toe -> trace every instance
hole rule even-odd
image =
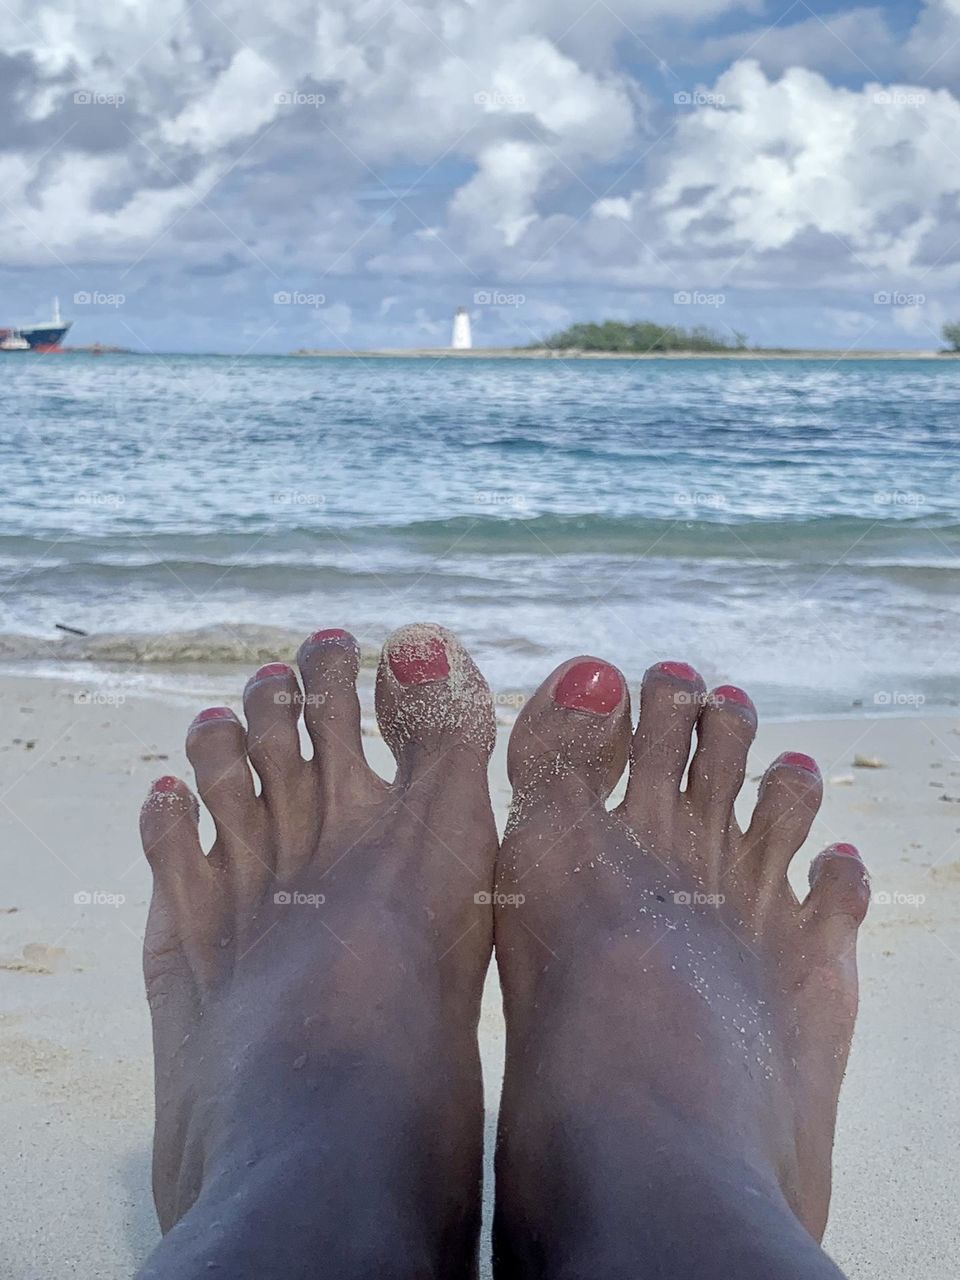
[[[769,878],[782,879],[792,858],[806,839],[822,800],[822,779],[815,761],[807,755],[796,752],[785,752],[764,773],[752,819],[743,839],[742,857],[753,864]]]
[[[314,751],[313,767],[328,805],[337,803],[340,797],[355,796],[362,787],[364,793],[373,787],[377,780],[367,764],[362,746],[360,707],[356,684],[359,668],[359,646],[351,634],[338,628],[315,632],[301,646],[298,657],[304,688],[304,717]]]
[[[417,624],[401,628],[387,639],[378,668],[376,687],[376,709],[381,732],[398,762],[398,782],[408,783],[417,775],[435,768],[442,759],[444,768],[456,768],[460,762],[473,771],[480,767],[485,768],[495,740],[495,722],[489,687],[463,646],[452,633],[434,624]]]
[[[639,717],[631,748],[630,776],[623,809],[631,822],[643,828],[660,828],[669,823],[670,815],[677,804],[684,772],[689,759],[693,730],[705,698],[705,685],[699,674],[685,662],[662,662],[648,669],[643,679]]]
[[[244,710],[247,721],[246,751],[263,784],[263,795],[271,808],[272,792],[276,787],[282,789],[289,779],[297,776],[304,765],[299,746],[298,723],[302,696],[292,669],[284,663],[272,663],[259,669],[247,683],[243,694]]]
[[[227,707],[213,707],[202,712],[194,719],[187,733],[186,752],[194,770],[200,795],[216,825],[216,842],[210,856],[216,866],[227,860],[238,867],[249,861],[262,865],[262,856],[256,853],[256,848],[267,847],[261,838],[262,806],[254,790],[253,778],[246,756],[244,730],[234,713]]]
[[[870,884],[869,877],[858,850],[852,844],[841,843],[830,846],[818,855],[811,865],[809,875],[810,891],[803,905],[803,914],[822,922],[837,917],[849,917],[856,927],[862,922],[868,908],[870,897]]]
[[[629,747],[630,721],[629,693],[620,670],[596,658],[582,655],[559,666],[525,705],[512,731],[508,751],[508,773],[515,792],[515,812],[518,801],[575,777],[581,781],[597,804],[606,799],[624,770]]]
[[[202,852],[198,832],[198,805],[195,796],[181,780],[168,776],[155,781],[141,809],[140,828],[144,851],[154,875],[155,890],[144,950],[145,973],[152,998],[159,993],[169,994],[190,970],[199,981],[211,979],[215,957],[210,950],[216,939],[218,917],[215,873]]]
[[[299,735],[299,715],[303,699],[293,670],[284,663],[273,663],[259,669],[247,684],[244,693],[244,709],[247,721],[246,747],[249,758],[261,780],[261,800],[273,832],[276,870],[281,877],[291,874],[308,859],[315,848],[319,833],[319,800],[313,772],[301,755]]]
[[[145,854],[155,875],[182,878],[203,875],[206,865],[198,834],[199,809],[196,798],[184,782],[174,777],[167,776],[159,779],[154,783],[142,807],[140,821],[141,836]]]
[[[757,713],[749,696],[738,687],[727,685],[713,690],[707,697],[697,722],[697,745],[689,770],[688,793],[705,829],[710,836],[719,839],[730,827],[734,820],[733,806],[744,782],[748,752],[757,730]]]

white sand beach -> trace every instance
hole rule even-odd
[[[150,780],[167,771],[190,778],[182,741],[191,712],[177,703],[128,696],[118,704],[68,681],[8,676],[0,679],[0,829],[4,868],[0,896],[0,1129],[5,1137],[0,1183],[5,1222],[0,1253],[0,1273],[9,1280],[76,1277],[116,1280],[130,1276],[157,1237],[149,1186],[152,1093],[148,1012],[141,988],[140,945],[151,882],[137,837],[137,811]],[[851,718],[764,726],[752,759],[754,776],[780,750],[791,748],[815,754],[827,779],[826,800],[808,850],[797,861],[796,884],[802,888],[809,856],[833,840],[854,840],[872,871],[875,899],[862,936],[862,1011],[841,1108],[829,1249],[850,1277],[865,1280],[949,1280],[954,1274],[956,1215],[954,1181],[941,1172],[955,1165],[955,1120],[959,1109],[957,995],[960,984],[960,715],[919,718]],[[491,1118],[495,1110],[503,1039],[495,986],[490,983],[482,1031]],[[502,739],[493,763],[493,796],[501,821],[509,799]],[[389,774],[389,755],[378,737],[367,738],[372,764]],[[856,756],[881,760],[883,768],[854,767]]]

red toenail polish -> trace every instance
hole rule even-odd
[[[388,661],[391,670],[398,682],[406,686],[440,680],[449,675],[449,663],[443,642],[438,638],[431,638],[421,643],[419,642],[414,645],[401,643],[396,651],[388,653]]]
[[[848,843],[838,843],[831,846],[827,852],[832,854],[855,858],[862,861],[861,855],[856,847]]]
[[[598,661],[584,661],[573,666],[562,676],[553,693],[554,700],[559,706],[569,709],[582,710],[597,714],[609,714],[620,702],[623,695],[623,682],[619,672],[608,664]]]
[[[263,666],[257,670],[252,679],[254,681],[267,678],[291,674],[291,669],[287,664],[281,663],[272,663]]]
[[[173,776],[168,775],[159,778],[153,784],[151,789],[153,792],[168,793],[176,789],[178,782],[177,778]]]
[[[752,701],[745,691],[736,686],[724,685],[714,689],[710,696],[710,701],[719,705],[729,703],[753,709]]]
[[[656,665],[655,670],[670,677],[694,683],[699,677],[695,669],[685,662],[664,661]]]
[[[322,644],[334,641],[353,639],[349,633],[343,629],[335,628],[316,631],[310,636],[306,643],[311,644]]]
[[[235,719],[236,717],[231,709],[223,706],[211,707],[200,712],[194,719],[193,723],[197,724],[208,721],[223,719]]]
[[[808,755],[798,752],[783,752],[774,763],[778,765],[786,765],[802,769],[811,773],[818,774],[819,769],[815,760]]]

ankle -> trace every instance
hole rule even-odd
[[[734,1148],[728,1136],[652,1103],[633,1125],[603,1117],[594,1123],[581,1114],[580,1122],[564,1129],[545,1161],[542,1145],[526,1147],[521,1133],[503,1134],[498,1166],[498,1200],[494,1231],[495,1252],[504,1277],[546,1274],[563,1278],[680,1275],[696,1280],[771,1280],[840,1280],[840,1274],[788,1202],[775,1163],[745,1141]],[[550,1259],[530,1256],[530,1238],[551,1241]],[[531,1186],[540,1187],[533,1202],[528,1198]],[[543,1117],[535,1123],[543,1132]]]

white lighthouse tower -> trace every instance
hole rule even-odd
[[[472,341],[470,319],[467,308],[462,306],[457,308],[454,316],[451,345],[452,350],[468,350],[472,348]]]

